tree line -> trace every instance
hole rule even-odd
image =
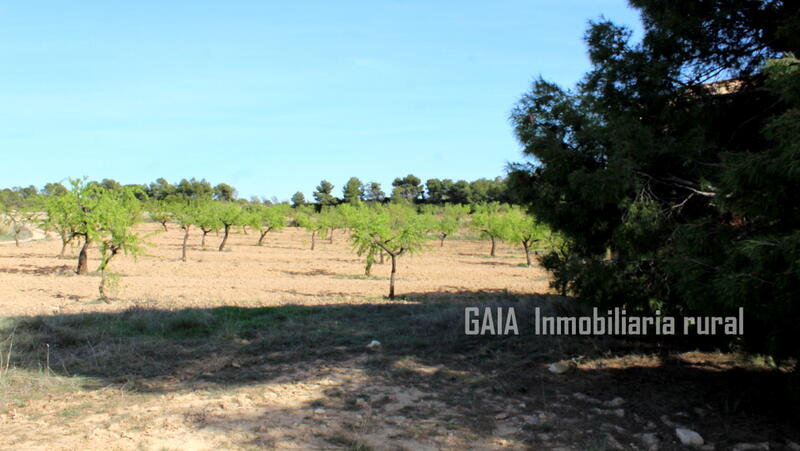
[[[316,204],[318,208],[357,201],[376,202],[382,203],[403,201],[418,204],[474,204],[488,202],[516,203],[516,196],[509,189],[505,177],[491,179],[482,178],[472,181],[431,178],[424,182],[416,176],[410,174],[393,180],[390,192],[386,193],[379,182],[362,182],[358,177],[350,177],[341,190],[341,196],[336,195],[335,186],[327,180],[322,180],[313,192],[313,199],[306,199],[305,195],[299,191],[294,194],[289,201],[294,206]],[[270,204],[283,203],[274,197],[252,196],[248,199],[241,199],[236,188],[226,183],[212,184],[205,179],[185,178],[174,184],[161,177],[149,184],[132,184],[124,185],[113,179],[106,178],[94,183],[108,190],[133,189],[140,200],[149,199],[163,201],[178,199],[215,200]],[[62,193],[67,189],[62,182],[47,183],[40,191],[36,186],[5,188],[0,191],[0,204],[13,205],[23,202],[28,198],[41,194],[46,196]]]

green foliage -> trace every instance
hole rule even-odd
[[[401,201],[413,202],[419,198],[424,194],[424,189],[419,178],[411,174],[410,174],[402,178],[395,178],[392,184],[394,188],[392,192],[392,200],[396,202]]]
[[[153,200],[148,202],[146,208],[148,214],[152,220],[161,224],[165,231],[167,231],[167,224],[174,219],[174,213],[170,203],[164,200]]]
[[[415,209],[403,204],[390,204],[386,206],[374,204],[360,206],[347,214],[351,233],[350,238],[353,244],[354,249],[359,256],[367,255],[367,264],[371,265],[377,252],[384,251],[392,258],[392,269],[390,283],[389,298],[394,298],[394,287],[396,268],[396,259],[404,254],[422,251],[432,226],[428,215],[418,215]]]
[[[294,207],[298,207],[304,205],[305,205],[306,201],[305,197],[302,192],[297,191],[291,198],[292,206]]]
[[[385,198],[385,194],[381,187],[380,183],[374,181],[369,183],[366,187],[364,196],[365,200],[375,202],[383,202]]]
[[[334,185],[326,180],[322,180],[315,190],[313,194],[314,198],[318,204],[322,206],[326,206],[335,205],[338,201],[333,195]]]
[[[226,202],[231,202],[235,200],[237,194],[236,189],[229,185],[225,183],[220,183],[213,188],[213,198],[216,200]]]
[[[440,236],[442,246],[445,239],[449,236],[459,231],[470,210],[468,206],[462,205],[455,205],[447,204],[442,209],[440,215],[435,220],[434,229]]]
[[[343,189],[343,202],[348,203],[364,200],[365,192],[365,188],[362,182],[356,177],[351,177],[346,184]]]
[[[800,276],[798,238],[800,227],[800,77],[797,60],[784,55],[799,51],[797,11],[787,2],[733,0],[729,2],[703,1],[684,3],[635,0],[631,3],[640,9],[646,29],[641,43],[631,42],[631,31],[607,21],[592,23],[586,35],[592,68],[573,92],[539,79],[515,106],[511,118],[517,136],[533,163],[513,165],[509,183],[539,219],[564,235],[563,247],[541,260],[555,274],[555,286],[597,306],[623,305],[631,312],[657,309],[674,313],[724,315],[743,305],[748,322],[747,346],[781,356],[797,355],[797,323],[800,319]]]
[[[503,219],[504,211],[509,207],[496,202],[481,204],[475,206],[471,219],[470,227],[479,233],[482,238],[490,239],[492,243],[490,255],[494,257],[495,253],[496,240],[502,240],[505,233],[506,224]]]
[[[522,245],[526,255],[526,263],[529,267],[532,263],[530,252],[532,245],[542,242],[552,242],[554,239],[550,230],[547,226],[526,213],[519,207],[515,206],[510,209],[502,219],[502,235],[504,240],[511,243]]]

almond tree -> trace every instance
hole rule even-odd
[[[456,205],[448,204],[442,209],[441,216],[436,220],[435,229],[440,238],[440,247],[443,247],[444,240],[452,234],[458,232],[464,219],[469,214],[469,207],[464,205]]]
[[[503,229],[503,239],[508,242],[522,245],[525,252],[527,265],[531,267],[532,263],[530,253],[530,247],[535,243],[546,240],[549,233],[549,228],[545,225],[523,211],[518,207],[514,207],[502,218],[505,225]]]
[[[308,213],[300,211],[296,214],[295,221],[297,225],[311,232],[311,248],[312,252],[315,248],[316,237],[319,235],[324,235],[327,233],[329,225],[319,214]]]
[[[473,229],[479,232],[482,237],[491,239],[491,245],[490,256],[494,257],[496,254],[496,241],[502,239],[505,225],[502,218],[501,205],[496,202],[485,204],[480,204],[475,207],[475,211],[471,216],[472,221],[471,225]]]
[[[109,284],[117,278],[107,271],[108,265],[113,258],[120,253],[129,254],[135,256],[141,254],[143,241],[133,227],[141,220],[142,207],[135,194],[135,190],[127,188],[113,190],[103,190],[98,193],[99,197],[98,201],[93,212],[93,217],[97,220],[96,225],[91,232],[100,243],[101,261],[98,270],[101,274],[101,282],[99,286],[100,299],[107,299]]]
[[[36,216],[35,208],[29,203],[25,202],[21,202],[14,205],[10,204],[0,205],[2,208],[2,212],[6,220],[10,223],[16,247],[19,247],[19,235],[29,226],[34,223]]]
[[[170,204],[171,215],[178,224],[180,228],[184,231],[182,246],[181,261],[186,262],[187,260],[187,253],[188,241],[191,228],[194,225],[198,222],[197,217],[198,208],[197,207],[196,202],[189,201],[185,202],[174,202]]]
[[[391,260],[389,299],[395,299],[395,283],[397,268],[397,259],[404,254],[416,252],[422,250],[430,229],[430,222],[412,208],[401,204],[394,204],[386,207],[380,206],[374,208],[360,207],[357,214],[352,218],[350,226],[352,232],[350,236],[356,251],[359,255],[367,254],[369,258],[374,255],[376,248],[382,250],[388,254]]]
[[[74,193],[70,191],[66,191],[59,194],[51,195],[44,198],[43,205],[45,216],[42,224],[45,228],[55,230],[58,234],[62,243],[61,249],[59,257],[63,259],[66,248],[73,239],[77,236],[78,202]]]
[[[218,231],[221,225],[218,219],[216,211],[217,203],[212,201],[204,200],[202,201],[198,201],[195,205],[195,209],[193,213],[195,224],[202,233],[201,246],[205,250],[206,242],[206,237],[208,233]]]
[[[278,204],[267,206],[260,205],[256,206],[252,212],[251,225],[255,228],[259,230],[259,237],[257,245],[262,246],[267,234],[272,231],[279,231],[285,226],[287,217],[290,207],[286,204]]]
[[[85,178],[80,179],[69,179],[70,185],[70,195],[74,197],[74,203],[70,203],[70,208],[74,208],[74,236],[83,239],[83,243],[79,252],[76,273],[80,275],[88,274],[88,250],[92,243],[100,234],[100,224],[101,220],[98,212],[98,208],[104,195],[107,190],[95,182],[87,183]]]
[[[169,204],[164,201],[158,200],[154,200],[149,203],[147,208],[149,215],[154,221],[158,222],[162,225],[164,232],[168,231],[167,223],[173,219],[172,211]]]
[[[232,226],[241,225],[242,221],[244,218],[243,211],[240,205],[232,202],[219,202],[216,207],[216,211],[217,219],[223,228],[224,234],[218,250],[221,252],[223,251],[227,242],[229,236],[230,230]]]

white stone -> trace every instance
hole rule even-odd
[[[604,403],[605,406],[610,407],[618,407],[622,406],[625,402],[626,401],[622,398],[620,397],[616,397],[611,400]]]
[[[552,364],[548,367],[548,371],[554,374],[562,374],[567,372],[574,368],[574,363],[570,361],[561,361]]]
[[[658,450],[659,446],[659,440],[657,434],[652,432],[647,433],[643,433],[636,435],[642,442],[645,446],[648,451],[654,451]]]
[[[683,445],[688,446],[699,447],[703,445],[704,441],[701,435],[693,430],[682,428],[676,428],[675,432],[678,438]]]
[[[369,349],[374,350],[376,350],[381,347],[381,343],[380,342],[376,340],[372,340],[366,347]]]

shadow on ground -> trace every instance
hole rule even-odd
[[[134,308],[122,312],[7,318],[0,325],[0,341],[13,337],[12,366],[37,370],[47,364],[54,374],[88,377],[88,390],[118,383],[142,393],[166,393],[212,387],[222,389],[324,376],[322,368],[342,368],[363,375],[342,387],[330,386],[316,399],[305,401],[299,408],[369,409],[379,413],[388,402],[385,387],[395,387],[399,393],[418,393],[420,397],[392,415],[433,422],[442,430],[464,430],[481,437],[501,433],[529,446],[549,448],[563,446],[585,449],[635,448],[642,445],[642,433],[654,434],[662,449],[682,449],[675,442],[674,428],[680,424],[700,431],[721,450],[738,442],[800,442],[797,404],[787,401],[787,393],[796,393],[796,373],[755,367],[731,354],[686,351],[694,349],[691,343],[625,340],[612,338],[533,336],[529,322],[536,306],[547,314],[575,312],[570,299],[543,295],[518,295],[502,292],[408,293],[403,303],[248,308],[232,307],[173,310]],[[465,336],[464,305],[515,307],[520,336]],[[578,368],[565,374],[550,374],[547,365],[562,359],[574,359]],[[365,345],[377,339],[382,345],[374,352]]]

